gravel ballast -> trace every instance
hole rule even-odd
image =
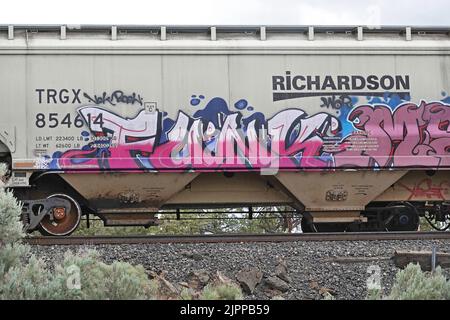
[[[389,293],[398,270],[391,258],[396,250],[430,251],[434,245],[438,252],[450,252],[450,240],[400,240],[395,241],[347,241],[264,243],[225,243],[121,245],[69,246],[32,246],[32,252],[49,264],[61,261],[66,250],[76,251],[87,248],[97,250],[103,262],[110,263],[116,260],[143,265],[147,271],[156,273],[167,272],[166,279],[174,283],[184,282],[189,273],[201,270],[213,273],[219,271],[236,282],[240,272],[245,275],[249,269],[254,273],[262,272],[263,276],[252,292],[246,291],[245,299],[270,299],[274,298],[295,299],[323,299],[325,292],[329,293],[336,299],[365,299],[367,294],[367,281],[370,276],[369,270],[380,270],[382,288],[385,295]],[[449,279],[450,269],[444,269],[445,273]]]

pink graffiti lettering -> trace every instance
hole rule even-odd
[[[143,110],[135,118],[125,119],[98,107],[89,106],[78,110],[88,124],[91,132],[95,137],[108,137],[110,144],[105,148],[100,148],[93,142],[87,150],[69,150],[59,160],[60,168],[94,167],[116,169],[127,168],[131,169],[142,168],[162,170],[167,169],[214,169],[224,168],[228,170],[276,167],[294,168],[299,167],[325,167],[330,166],[329,160],[321,159],[324,136],[333,135],[339,130],[339,121],[327,113],[320,113],[310,117],[303,111],[298,109],[290,109],[280,112],[257,129],[256,120],[250,122],[243,129],[241,116],[239,112],[227,114],[217,127],[212,121],[205,122],[200,119],[195,119],[180,111],[175,123],[167,133],[167,142],[156,144],[161,133],[159,122],[159,112],[147,113]]]
[[[216,109],[209,109],[202,113],[191,116],[179,110],[176,121],[170,120],[170,127],[163,128],[163,114],[159,111],[141,110],[135,117],[125,118],[97,106],[86,106],[78,110],[90,131],[92,141],[80,150],[68,150],[58,158],[58,168],[65,169],[90,168],[106,169],[191,170],[247,170],[267,168],[320,170],[339,167],[394,168],[423,167],[433,168],[450,166],[450,106],[440,102],[414,104],[410,103],[401,104],[393,111],[386,105],[362,105],[353,109],[347,118],[356,130],[344,138],[340,138],[341,122],[327,112],[309,115],[300,109],[284,109],[269,119],[260,118],[244,119],[242,113],[221,109],[224,101],[215,97]]]
[[[393,113],[388,106],[382,105],[372,106],[366,105],[358,107],[350,113],[348,118],[353,124],[356,129],[361,130],[344,139],[341,152],[335,154],[336,167],[409,167],[413,166],[420,167],[426,166],[432,168],[450,165],[450,133],[449,129],[450,107],[440,102],[428,103],[423,102],[419,105],[408,103],[402,104]],[[377,147],[370,149],[355,145],[355,134],[365,137],[364,142],[371,138],[375,143]]]

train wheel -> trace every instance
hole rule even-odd
[[[388,207],[392,207],[394,208],[388,212],[392,215],[390,219],[385,226],[388,231],[417,231],[420,223],[419,216],[417,209],[412,204],[405,202],[395,202],[388,204]]]
[[[47,199],[52,198],[62,198],[70,201],[71,205],[69,212],[67,212],[62,208],[53,208],[51,215],[46,215],[40,223],[39,229],[41,233],[45,235],[58,236],[66,236],[71,234],[78,226],[80,222],[81,216],[81,209],[78,203],[74,199],[67,195],[63,194],[55,194],[48,197]]]

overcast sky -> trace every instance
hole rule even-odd
[[[210,25],[323,25],[417,25],[450,26],[450,0],[444,0],[322,0],[196,0],[109,0],[105,1],[95,0],[3,0],[0,7],[0,24],[142,24],[165,25],[183,24]]]

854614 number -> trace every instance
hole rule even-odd
[[[36,114],[36,119],[35,123],[36,127],[41,128],[47,127],[50,128],[56,128],[60,126],[65,126],[70,129],[73,124],[76,128],[80,128],[84,125],[84,121],[80,115],[73,116],[72,114],[68,113],[64,114],[54,113],[45,114],[41,113]],[[101,114],[93,120],[90,116],[88,121],[98,124],[102,125],[103,123],[102,115]]]

